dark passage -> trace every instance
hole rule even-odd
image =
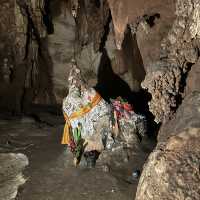
[[[145,90],[141,89],[140,91],[136,92],[131,91],[129,85],[116,74],[113,71],[111,66],[111,62],[109,58],[105,49],[104,48],[98,72],[98,82],[95,88],[101,95],[106,101],[110,102],[110,98],[114,99],[120,96],[125,99],[133,106],[134,110],[136,113],[145,115],[147,119],[148,132],[146,133],[150,136],[156,136],[158,131],[159,127],[154,121],[154,117],[150,111],[149,110],[148,102],[151,100],[151,95]]]
[[[105,49],[103,49],[103,53],[101,59],[100,65],[98,71],[98,82],[95,88],[107,102],[111,98],[115,98],[119,96],[120,96],[127,99],[130,103],[131,101],[131,90],[127,83],[124,81],[117,75],[113,72],[110,60]]]

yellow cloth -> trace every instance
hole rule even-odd
[[[87,113],[91,111],[92,109],[93,108],[99,103],[102,98],[97,92],[96,94],[93,98],[89,105],[87,105],[81,108],[80,110],[73,113],[68,117],[66,113],[64,113],[64,117],[66,122],[65,125],[62,139],[61,144],[70,144],[70,141],[72,133],[71,128],[72,128],[71,125],[70,120],[71,120],[82,117],[83,116]]]

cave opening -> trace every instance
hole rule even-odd
[[[131,90],[128,84],[124,81],[116,74],[113,71],[110,59],[109,58],[106,49],[103,49],[102,52],[101,60],[100,64],[98,68],[98,81],[96,86],[95,87],[95,88],[101,95],[105,100],[109,102],[110,98],[114,99],[120,96],[127,99],[130,103],[131,101]]]

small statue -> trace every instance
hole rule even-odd
[[[87,162],[87,167],[94,167],[98,155],[104,151],[110,152],[119,147],[133,148],[134,146],[138,145],[138,134],[142,135],[145,131],[145,118],[142,116],[135,113],[131,105],[125,100],[120,97],[111,101],[112,104],[107,103],[94,88],[90,88],[82,77],[81,70],[77,66],[74,60],[72,62],[72,67],[68,79],[68,85],[69,91],[67,96],[63,100],[63,112],[66,123],[64,129],[61,143],[69,147],[74,156],[74,166],[78,165],[83,154]]]
[[[111,108],[109,104],[105,102],[98,92],[93,88],[89,88],[86,82],[83,78],[80,70],[76,65],[75,61],[73,59],[72,63],[72,67],[68,78],[68,82],[69,92],[67,96],[63,101],[63,111],[66,122],[64,129],[63,137],[61,143],[69,146],[74,155],[74,163],[76,167],[84,151],[90,152],[91,151],[96,151],[100,152],[104,150],[103,137],[102,131],[106,126],[108,134],[112,134],[109,129],[111,114]]]

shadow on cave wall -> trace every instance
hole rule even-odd
[[[158,126],[154,121],[154,117],[150,111],[149,110],[148,102],[151,100],[151,95],[145,90],[141,89],[137,92],[133,92],[127,83],[123,80],[115,73],[113,72],[110,59],[109,58],[106,49],[103,49],[102,54],[101,61],[98,70],[98,80],[97,84],[95,88],[101,95],[106,101],[110,102],[110,98],[116,99],[119,95],[120,96],[128,101],[133,107],[135,112],[139,114],[145,115],[147,119],[148,133],[146,133],[150,136],[156,136],[157,130],[158,130]]]
[[[128,84],[124,81],[116,74],[113,72],[110,59],[109,58],[106,49],[103,49],[102,54],[101,61],[98,70],[98,82],[95,88],[107,102],[111,98],[115,98],[119,96],[120,96],[127,99],[130,103],[131,101],[131,90]]]
[[[141,83],[144,79],[146,74],[143,63],[139,48],[137,42],[136,35],[131,33],[131,29],[127,26],[126,34],[123,41],[121,50],[115,50],[115,60],[114,65],[111,61],[105,48],[101,48],[102,55],[101,57],[101,61],[98,68],[98,82],[96,88],[101,94],[107,102],[111,98],[115,98],[121,96],[127,99],[130,103],[134,101],[133,94],[130,87],[125,81],[121,79],[119,75],[122,75],[129,71],[131,74],[132,78],[137,83],[132,83],[139,89],[134,91],[139,91],[141,88]],[[106,25],[106,31],[104,37],[109,33],[109,22],[107,27]],[[104,44],[105,47],[105,41]]]

